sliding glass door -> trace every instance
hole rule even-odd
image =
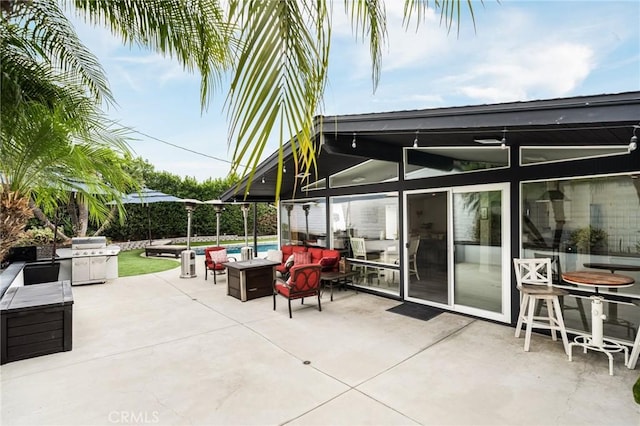
[[[499,321],[510,321],[510,278],[508,194],[509,184],[490,184],[411,193],[406,195],[405,279],[407,299]],[[414,257],[413,251],[417,239],[418,247]]]
[[[431,191],[422,193],[408,194],[407,199],[407,220],[408,236],[405,240],[406,254],[405,269],[408,297],[445,305],[449,305],[449,283],[448,272],[449,268],[448,241],[448,217],[449,191]]]

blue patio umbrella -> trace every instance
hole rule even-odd
[[[151,243],[151,232],[150,205],[151,203],[170,202],[184,202],[187,200],[145,187],[138,192],[131,193],[123,196],[121,202],[124,204],[141,204],[147,206],[148,220],[148,231],[149,243]]]

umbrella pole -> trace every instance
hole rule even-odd
[[[248,246],[248,225],[247,220],[249,205],[250,204],[246,203],[242,205],[242,209],[244,221],[245,241],[245,247]]]
[[[151,231],[151,227],[150,210],[150,206],[151,205],[147,204],[148,216],[148,234],[149,242],[150,246],[152,244]]]

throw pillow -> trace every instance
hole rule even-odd
[[[211,258],[215,263],[224,263],[228,262],[227,250],[225,249],[221,249],[223,250],[212,251],[210,252]]]
[[[288,269],[292,267],[294,263],[294,256],[292,253],[288,258],[286,262],[285,263],[286,268]]]
[[[333,267],[338,261],[338,259],[334,257],[324,257],[320,259],[320,264],[323,268],[326,267],[326,268]]]
[[[307,264],[311,263],[311,258],[310,253],[306,252],[295,252],[294,254],[293,252],[294,260],[294,264],[296,265]]]

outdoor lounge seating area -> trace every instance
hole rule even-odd
[[[270,296],[242,303],[226,294],[223,274],[217,287],[205,282],[203,256],[198,257],[198,277],[188,280],[180,279],[178,268],[155,274],[120,278],[106,285],[87,285],[74,288],[73,350],[2,365],[2,424],[122,424],[133,415],[163,424],[350,424],[406,425],[411,424],[543,424],[566,425],[637,424],[638,408],[632,400],[631,387],[639,375],[616,361],[614,376],[609,376],[601,354],[575,352],[573,362],[568,363],[562,345],[534,332],[530,352],[523,353],[522,340],[514,339],[512,327],[447,312],[425,321],[387,311],[402,302],[351,290],[335,292],[333,303],[324,303],[320,314],[316,303],[295,304],[294,320],[290,320],[286,309],[273,310]],[[525,389],[539,389],[544,377],[544,392],[537,392],[536,403],[527,408],[517,396]],[[273,398],[265,398],[265,390],[274,395],[296,395],[296,404],[273,404]],[[325,291],[322,302],[329,300]]]

